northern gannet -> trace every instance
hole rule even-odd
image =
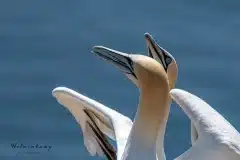
[[[83,132],[85,146],[91,155],[105,155],[110,159],[115,159],[116,155],[115,151],[104,135],[106,135],[117,142],[117,153],[118,157],[121,157],[123,149],[125,146],[128,135],[132,126],[132,121],[127,117],[115,111],[92,99],[65,87],[57,87],[52,92],[54,96],[60,104],[64,105],[72,114],[80,125]],[[164,49],[160,47],[150,34],[146,33],[145,36],[148,52],[148,56],[156,59],[160,63],[161,63],[167,73],[170,83],[170,87],[173,88],[177,77],[178,68],[175,60],[173,56]],[[161,139],[157,140],[157,150],[158,157],[165,153],[161,148],[161,143],[158,143]],[[129,74],[125,75],[134,82],[137,86],[137,80]],[[97,134],[90,128],[94,126],[98,133]],[[99,134],[102,138],[96,138]],[[89,122],[95,124],[90,126]],[[113,125],[114,123],[118,123],[118,125]],[[90,117],[90,112],[92,113]],[[99,139],[104,139],[100,141]],[[159,135],[158,138],[161,138]]]
[[[157,137],[160,136],[160,138],[158,138],[161,148],[160,152],[162,153],[160,158],[161,160],[165,159],[164,148],[163,150],[165,129],[170,107],[169,104],[170,98],[169,94],[170,88],[168,78],[164,67],[155,60],[149,57],[141,55],[123,53],[112,49],[100,46],[96,46],[93,48],[93,52],[113,64],[118,68],[124,73],[131,77],[133,81],[137,82],[136,84],[140,91],[140,96],[139,105],[137,111],[129,136],[128,136],[126,145],[125,145],[123,154],[116,158],[122,160],[129,159],[136,160],[134,159],[142,160],[140,159],[147,160],[145,159],[153,160],[157,160],[156,151],[156,145]]]

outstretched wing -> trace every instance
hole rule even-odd
[[[105,155],[109,159],[116,159],[116,154],[119,154],[123,148],[124,148],[129,134],[132,126],[132,121],[127,117],[107,107],[96,101],[76,92],[76,91],[70,89],[65,87],[56,87],[52,92],[53,96],[57,99],[57,101],[70,111],[78,123],[79,123],[83,133],[84,144],[91,155],[97,155],[101,156]],[[111,139],[116,140],[117,144],[117,149],[118,149],[117,153],[116,152],[113,147],[108,140],[106,136],[110,137]]]
[[[205,159],[228,159],[234,160],[240,158],[240,135],[236,129],[222,116],[208,104],[204,101],[198,97],[186,91],[179,89],[171,89],[170,93],[173,99],[181,108],[189,118],[191,121],[193,126],[192,130],[194,135],[192,135],[193,145],[191,148],[175,159],[178,160],[183,160],[192,159],[196,160]]]

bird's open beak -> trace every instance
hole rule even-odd
[[[164,49],[157,44],[157,43],[149,33],[145,33],[144,36],[145,36],[148,52],[148,56],[155,59],[156,60],[160,63],[161,63],[165,70],[167,70],[169,64],[173,61],[174,61],[174,60],[173,56]]]
[[[133,78],[137,79],[137,78],[134,72],[132,59],[131,58],[129,54],[118,51],[102,46],[94,46],[92,50],[93,52],[94,53],[106,60],[113,64],[123,72],[129,77],[130,75]],[[130,79],[132,80],[131,77]]]

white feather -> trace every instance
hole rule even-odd
[[[82,109],[87,109],[94,113],[95,116],[94,119],[95,122],[101,131],[106,135],[116,141],[117,145],[117,155],[122,154],[124,148],[126,144],[127,139],[132,126],[132,120],[127,117],[101,104],[96,101],[74,91],[68,88],[64,87],[56,87],[52,92],[53,96],[56,97],[57,101],[69,110],[76,120],[80,125],[83,132],[84,138],[84,143],[87,149],[91,155],[103,155],[103,151],[99,146],[96,140],[94,133],[87,123],[86,115]],[[122,157],[118,156],[116,157]]]
[[[212,160],[210,159],[219,160],[240,160],[240,135],[238,131],[222,116],[208,104],[204,101],[198,97],[190,93],[180,89],[172,89],[170,93],[173,99],[177,103],[190,119],[194,126],[195,126],[196,130],[198,136],[194,145],[188,150],[175,159],[178,160]]]

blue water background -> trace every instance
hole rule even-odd
[[[15,159],[19,160],[32,159],[58,160],[102,159],[98,157],[91,157],[84,147],[81,129],[69,112],[55,101],[51,94],[52,89],[61,85],[66,86],[103,103],[133,119],[138,102],[138,91],[136,87],[111,65],[106,63],[90,52],[93,45],[102,45],[126,52],[141,53],[146,54],[146,48],[143,34],[147,32],[151,33],[162,47],[168,50],[176,59],[179,66],[179,75],[176,87],[192,92],[205,100],[231,122],[240,131],[239,103],[240,75],[239,69],[240,49],[240,0],[234,0],[204,0],[200,1],[182,0],[171,0],[167,1],[153,0],[146,1],[140,0],[121,0],[117,1],[107,0],[20,0],[1,0],[0,5],[0,77],[1,81],[0,100],[0,159]],[[189,120],[177,106],[172,104],[166,135],[165,148],[167,159],[172,159],[187,149],[190,145],[190,135]],[[34,145],[38,144],[51,145],[53,149],[49,151],[38,149],[39,154],[27,153],[20,149],[15,149],[10,146],[14,143]]]

